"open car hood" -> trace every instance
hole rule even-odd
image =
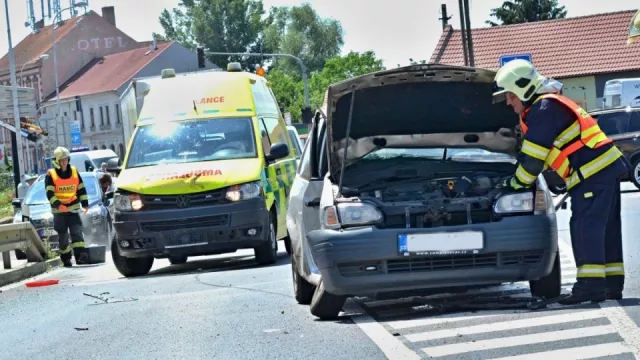
[[[519,116],[503,102],[496,102],[492,95],[495,71],[465,67],[429,64],[408,66],[364,75],[331,85],[327,91],[324,105],[320,110],[326,118],[331,171],[334,176],[340,172],[344,154],[345,138],[348,130],[349,142],[345,165],[351,164],[371,152],[381,148],[440,147],[473,147],[515,155],[517,142],[515,129],[519,123]],[[352,121],[347,131],[350,109],[352,113]]]

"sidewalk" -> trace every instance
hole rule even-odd
[[[18,260],[15,256],[15,251],[11,251],[11,269],[4,269],[4,264],[2,260],[2,256],[0,256],[0,287],[13,283],[19,282],[44,273],[51,269],[62,265],[60,259],[58,258],[38,263],[29,263],[25,260]]]

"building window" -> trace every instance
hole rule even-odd
[[[95,119],[94,108],[90,108],[90,124],[91,128],[94,128],[95,126]],[[96,150],[95,148],[94,150]]]
[[[81,131],[85,132],[85,123],[83,115],[83,112],[80,112],[80,123]]]
[[[115,106],[117,120],[117,124],[120,124],[121,122],[121,117],[120,106],[121,105],[117,104]]]
[[[94,145],[93,150],[98,150],[98,148],[99,147],[95,146]]]
[[[105,125],[104,118],[104,110],[102,106],[100,108],[100,114],[101,126],[104,126]]]
[[[107,125],[111,125],[110,120],[110,106],[106,106],[105,108],[106,114]]]
[[[106,145],[102,145],[101,149],[104,150],[106,150],[107,149]]]
[[[119,146],[119,155],[121,160],[124,160],[125,153],[125,149],[122,143],[120,143]]]
[[[111,150],[115,152],[114,153],[116,152],[115,145],[113,144],[111,144],[110,147]]]

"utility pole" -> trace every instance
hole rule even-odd
[[[465,25],[465,27],[467,34],[467,41],[469,61],[469,66],[474,67],[475,66],[474,53],[472,35],[472,31],[470,23],[470,17],[469,0],[464,0]]]
[[[459,0],[460,26],[461,35],[462,43],[464,58],[464,64],[465,66],[469,66],[469,58],[468,53],[467,40],[465,28],[465,16],[464,5],[463,0]]]
[[[448,24],[448,20],[449,20],[453,17],[451,16],[447,16],[447,11],[446,4],[441,4],[441,16],[443,16],[438,19],[442,21],[442,26],[443,30]]]

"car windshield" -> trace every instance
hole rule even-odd
[[[145,125],[138,128],[133,141],[129,157],[125,168],[132,168],[165,164],[184,163],[257,157],[254,134],[250,118],[230,118],[228,119],[219,119],[197,120],[174,122],[164,122],[160,124]]]
[[[299,159],[302,151],[300,148],[299,141],[295,132],[296,131],[290,130],[288,130],[289,135],[292,143],[295,148],[296,153],[296,157]]]
[[[49,202],[46,195],[44,177],[33,184],[28,191],[25,197],[25,204],[30,205],[44,204],[48,204]],[[100,200],[101,196],[98,191],[97,182],[96,178],[92,176],[86,176],[86,175],[82,178],[87,190],[87,194],[89,198],[89,202],[92,203]]]
[[[470,162],[507,162],[512,163],[516,162],[515,158],[507,154],[495,152],[477,148],[430,148],[426,149],[422,148],[385,148],[370,153],[362,158],[362,160],[383,160],[395,158],[422,158],[451,161]]]

